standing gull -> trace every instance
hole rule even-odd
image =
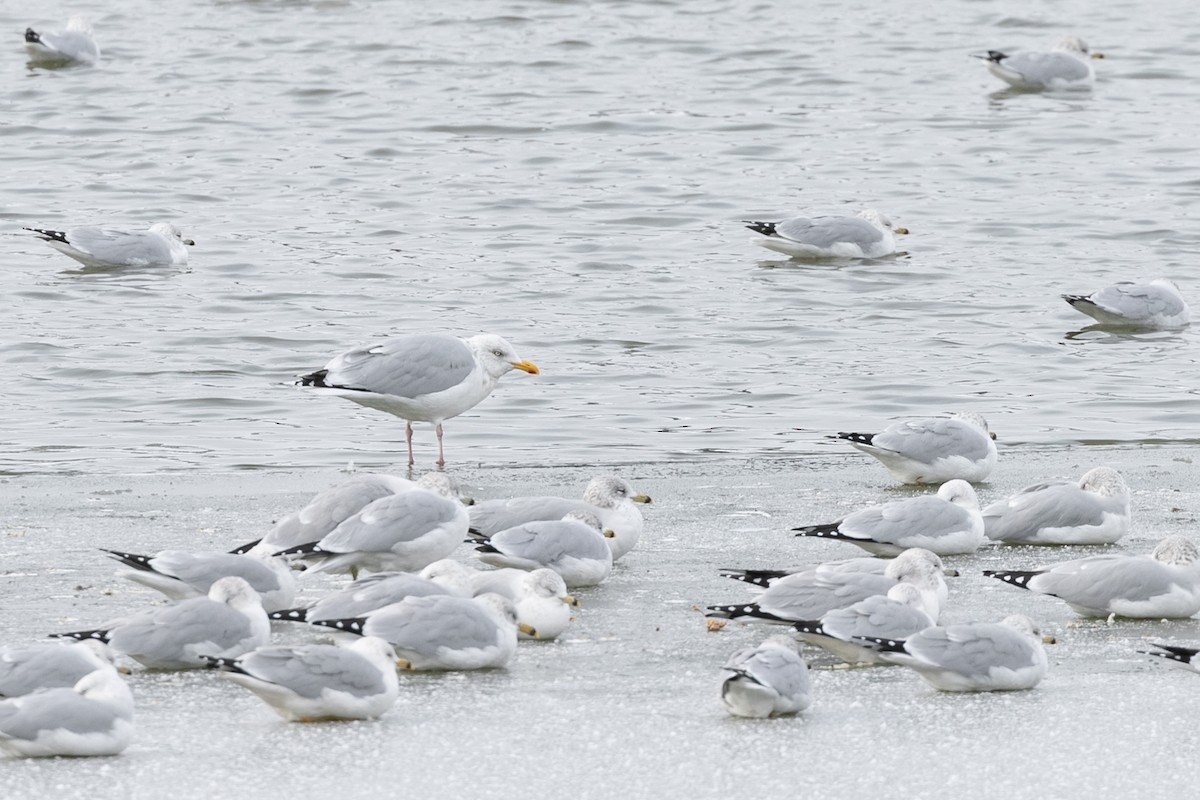
[[[286,720],[306,722],[314,721],[377,718],[392,707],[398,695],[395,653],[391,645],[377,637],[367,636],[346,645],[315,644],[294,646],[265,646],[237,658],[219,658],[203,656],[210,668],[219,670],[223,677],[246,688],[258,696]]]
[[[586,487],[581,501],[553,496],[537,496],[479,502],[470,508],[471,530],[486,537],[501,531],[533,521],[560,520],[570,513],[587,513],[596,518],[605,534],[615,562],[636,546],[644,527],[644,520],[637,504],[652,504],[651,497],[635,491],[627,481],[614,475],[603,475],[592,479]]]
[[[30,27],[26,29],[24,36],[26,50],[33,64],[48,66],[59,64],[75,63],[90,64],[94,63],[100,58],[100,50],[93,37],[91,25],[82,16],[72,16],[68,21],[66,28],[60,32],[39,32]]]
[[[989,72],[1014,88],[1025,90],[1063,89],[1091,89],[1095,79],[1094,70],[1089,59],[1104,57],[1099,53],[1091,53],[1083,40],[1073,36],[1068,36],[1060,39],[1050,52],[1024,52],[1011,56],[999,51],[989,50],[986,56],[974,56],[984,60]]]
[[[183,239],[180,230],[170,223],[155,223],[147,231],[133,232],[107,227],[84,226],[62,231],[33,228],[25,228],[35,233],[55,249],[89,267],[111,267],[182,266],[188,263],[188,253],[185,245],[194,245],[193,239]]]
[[[733,716],[756,718],[795,714],[811,706],[811,688],[807,665],[799,654],[797,644],[789,635],[773,635],[756,647],[745,648],[732,655],[722,669],[721,699],[728,712]]]
[[[84,676],[71,687],[50,688],[12,699],[0,700],[0,752],[23,757],[82,756],[106,756],[118,754],[130,744],[133,734],[133,697],[128,687],[115,669],[107,665]]]
[[[976,493],[968,482],[957,479],[943,483],[936,494],[903,499],[863,509],[832,523],[794,528],[797,536],[827,538],[850,542],[877,556],[892,557],[911,547],[924,548],[941,556],[972,553],[985,541],[983,520],[980,514]]]
[[[1190,324],[1190,309],[1174,282],[1160,278],[1145,284],[1136,284],[1132,282],[1119,282],[1088,295],[1062,295],[1063,299],[1075,309],[1105,326],[1143,329],[1148,330],[1171,330],[1184,328]]]
[[[1043,638],[1037,626],[1024,615],[1011,615],[999,623],[970,623],[927,628],[903,640],[880,638],[859,639],[865,644],[878,648],[884,660],[911,668],[934,687],[943,691],[962,692],[1009,691],[1031,689],[1039,683],[1047,672],[1048,660],[1042,643],[1053,643],[1053,637]]]
[[[223,657],[235,657],[267,643],[270,635],[270,623],[257,594],[241,577],[226,577],[215,582],[206,597],[189,599],[164,608],[148,610],[98,629],[51,635],[81,640],[95,639],[108,644],[115,652],[124,654],[152,669],[190,669],[203,667],[202,654]]]
[[[1010,544],[1065,545],[1108,544],[1116,541],[1128,532],[1130,525],[1130,493],[1125,481],[1117,471],[1106,467],[1098,467],[1085,473],[1079,481],[1054,480],[1026,487],[1010,497],[989,505],[982,512],[985,533],[989,539]]]
[[[1200,550],[1185,536],[1173,535],[1161,540],[1149,556],[1112,553],[1064,562],[1034,570],[985,570],[984,574],[1015,586],[1061,599],[1083,617],[1115,616],[1152,619],[1192,617],[1200,610]]]
[[[838,216],[807,218],[797,217],[778,222],[747,221],[746,227],[764,236],[754,241],[767,248],[797,258],[879,258],[895,252],[896,246],[893,233],[908,234],[907,229],[893,226],[889,219],[875,210],[865,209],[856,216]]]
[[[947,417],[920,418],[894,423],[878,433],[839,432],[834,438],[846,440],[854,447],[878,459],[896,479],[903,483],[943,483],[957,478],[974,483],[983,481],[995,467],[997,459],[995,439],[983,417],[973,412],[956,412]]]
[[[374,346],[352,349],[335,356],[323,369],[300,377],[298,385],[349,399],[362,405],[406,419],[405,427],[409,466],[413,465],[412,421],[433,421],[438,442],[438,466],[444,466],[442,422],[474,407],[491,393],[500,377],[514,369],[538,375],[538,367],[531,362],[519,359],[511,345],[498,335],[484,334],[465,339],[439,334],[416,334],[398,337]]]

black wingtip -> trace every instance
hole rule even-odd
[[[831,523],[807,526],[803,526],[791,529],[796,537],[817,537],[837,539],[842,539],[849,538],[839,530],[838,523]]]
[[[769,236],[775,235],[777,223],[771,222],[764,222],[745,220],[745,227],[757,233]]]
[[[46,241],[57,241],[66,244],[67,242],[66,233],[62,231],[24,227],[23,229],[33,232]]]
[[[833,438],[845,440],[854,443],[869,445],[873,443],[874,434],[869,433],[849,432],[838,432]]]
[[[79,641],[92,640],[96,640],[106,644],[109,642],[109,637],[110,631],[101,629],[91,630],[56,633],[49,634],[48,638],[70,638]]]
[[[312,542],[278,551],[273,555],[278,556],[286,556],[297,555],[301,556],[313,554],[319,554],[324,552],[319,546],[319,542]]]
[[[761,609],[754,603],[745,603],[741,604],[730,604],[707,606],[706,611],[706,617],[725,619],[738,619],[743,617],[776,622],[792,622],[789,620],[785,620]]]
[[[310,624],[356,634],[363,635],[363,628],[366,618],[358,618],[335,619],[329,620],[313,620]]]
[[[875,637],[862,637],[854,636],[852,641],[859,643],[881,652],[905,652],[905,640],[899,639],[891,639]]]
[[[749,570],[721,569],[720,576],[762,587],[769,587],[772,581],[790,573],[784,570]]]
[[[329,388],[325,382],[328,372],[325,368],[302,376],[296,381],[296,385],[307,387],[322,388]]]
[[[999,63],[1008,57],[1008,55],[1000,51],[988,50],[986,55],[980,55],[972,54],[972,56],[983,60],[995,63]]]
[[[229,554],[238,555],[244,555],[250,552],[255,547],[261,543],[262,539],[260,539],[238,546],[228,551]]]
[[[205,662],[205,668],[231,672],[245,672],[237,662],[236,658],[224,658],[198,654],[197,656]]]
[[[268,619],[276,621],[308,622],[307,617],[308,608],[295,608],[291,609],[279,610],[268,613]]]
[[[1139,651],[1137,652],[1178,662],[1185,664],[1190,664],[1195,656],[1200,653],[1199,649],[1155,643],[1151,645],[1164,651],[1164,652]]]
[[[1037,571],[995,570],[983,570],[984,576],[994,578],[1023,589],[1028,589],[1028,583],[1030,579],[1042,573]]]
[[[98,548],[103,552],[124,565],[142,571],[154,571],[149,562],[152,557],[148,556],[112,550],[104,548]]]
[[[825,635],[821,622],[818,620],[807,620],[805,621],[796,621],[792,626],[798,633],[802,633],[818,635]]]
[[[26,43],[41,43],[40,35],[32,28],[27,28],[24,34],[24,39]]]

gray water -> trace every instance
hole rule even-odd
[[[1135,336],[1084,330],[1089,322],[1057,297],[1122,280],[1171,276],[1195,302],[1195,125],[1200,79],[1191,3],[1063,3],[811,4],[727,2],[95,2],[0,7],[0,29],[61,26],[72,11],[89,16],[105,55],[97,68],[29,70],[17,34],[3,51],[0,259],[6,282],[0,326],[6,392],[0,471],[53,473],[391,465],[404,440],[400,422],[336,399],[305,396],[290,381],[344,349],[404,332],[502,333],[543,375],[509,375],[490,399],[446,426],[450,463],[627,463],[702,457],[828,452],[825,432],[880,427],[893,418],[969,407],[986,415],[1007,446],[1195,440],[1193,331]],[[904,256],[872,262],[792,263],[754,244],[740,220],[854,211],[876,206],[910,229]],[[171,219],[197,242],[187,269],[85,270],[19,229],[105,222],[137,228]],[[1071,31],[1106,53],[1093,93],[1009,94],[969,53],[1044,47]],[[432,432],[418,429],[418,460],[433,462]]]
[[[285,725],[253,697],[207,675],[138,673],[129,677],[138,703],[137,742],[115,760],[0,763],[0,796],[15,798],[361,797],[384,790],[420,796],[734,797],[868,795],[1036,797],[1129,796],[1186,785],[1194,772],[1196,679],[1135,655],[1148,641],[1196,641],[1197,622],[1080,623],[1063,604],[984,580],[980,568],[1022,567],[1081,554],[995,547],[962,561],[947,621],[1030,614],[1060,638],[1047,679],[1034,692],[976,697],[941,696],[904,670],[815,670],[815,708],[801,719],[754,724],[727,719],[717,703],[717,668],[731,652],[766,635],[752,625],[706,634],[699,607],[746,596],[717,567],[773,567],[854,555],[832,542],[797,542],[783,531],[899,495],[877,465],[822,435],[879,426],[896,417],[968,408],[985,414],[1000,435],[1001,467],[979,494],[985,503],[1050,475],[1078,475],[1098,462],[1120,467],[1134,489],[1135,530],[1120,548],[1143,553],[1163,534],[1192,532],[1200,513],[1195,462],[1194,332],[1126,335],[1095,330],[1057,297],[1121,280],[1171,276],[1194,302],[1200,37],[1189,2],[1040,3],[530,2],[80,2],[0,3],[0,70],[7,78],[0,121],[2,434],[0,438],[0,619],[8,642],[96,624],[157,599],[121,582],[96,548],[220,547],[251,539],[355,465],[394,468],[404,442],[401,422],[339,400],[306,396],[290,382],[344,348],[410,331],[500,332],[544,372],[508,375],[490,399],[446,425],[447,460],[476,497],[577,492],[599,465],[613,465],[656,498],[641,545],[586,602],[564,641],[522,647],[509,669],[480,675],[409,676],[401,703],[377,724]],[[912,231],[895,259],[809,264],[786,261],[755,245],[741,220],[853,211],[876,206]],[[187,269],[84,270],[19,229],[105,222],[140,227],[171,219],[197,242]],[[1092,93],[1009,94],[968,53],[1043,47],[1071,32],[1105,53]],[[71,12],[90,17],[105,55],[94,69],[28,70],[18,32],[61,26]],[[434,460],[433,433],[418,427],[418,466]]]

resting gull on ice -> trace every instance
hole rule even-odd
[[[209,668],[218,670],[223,677],[246,688],[258,696],[286,720],[303,722],[377,718],[393,706],[398,694],[395,653],[391,645],[377,637],[367,636],[345,645],[313,644],[293,646],[265,646],[233,659],[203,656]]]
[[[831,437],[848,441],[852,446],[878,459],[900,483],[942,483],[955,479],[962,479],[973,483],[983,481],[995,467],[997,459],[995,439],[983,417],[973,412],[956,412],[946,417],[918,418],[894,423],[878,433],[841,432]]]
[[[1154,619],[1191,617],[1200,610],[1200,551],[1192,541],[1180,534],[1162,538],[1149,556],[1111,553],[1063,562],[1033,570],[985,570],[983,574],[1021,588],[1062,599],[1077,613],[1086,617],[1105,617],[1112,616]]]
[[[1055,480],[1029,486],[1010,496],[987,506],[982,513],[985,534],[989,539],[1010,544],[1062,545],[1108,544],[1115,542],[1129,531],[1131,510],[1129,490],[1123,478],[1117,471],[1107,467],[1098,467],[1086,472],[1079,481]]]
[[[835,539],[852,543],[877,556],[894,556],[911,547],[921,547],[941,556],[972,553],[985,541],[983,520],[980,514],[976,493],[967,481],[956,479],[944,483],[935,494],[902,499],[856,511],[832,523],[793,528],[797,536]]]
[[[18,697],[0,700],[0,752],[22,757],[85,756],[106,756],[118,754],[130,744],[133,734],[133,697],[126,683],[112,666],[106,665],[87,674],[70,687],[49,688]]]
[[[733,716],[757,718],[795,714],[811,706],[811,689],[807,666],[800,654],[795,640],[785,635],[773,635],[756,647],[748,647],[733,654],[722,668],[721,700],[728,712]]]

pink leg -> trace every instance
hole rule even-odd
[[[412,423],[406,420],[406,431],[405,429],[408,454],[408,464],[411,468],[414,464],[413,443],[412,445],[413,435]]]
[[[442,441],[443,437],[443,429],[440,422],[435,425],[435,429],[438,445],[438,450],[439,454],[437,464],[440,469],[445,466]]]

